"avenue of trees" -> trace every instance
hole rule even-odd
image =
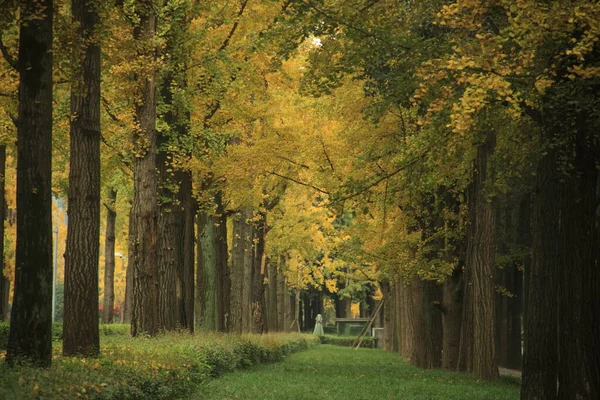
[[[429,0],[246,0],[202,2],[193,0],[0,0],[0,221],[0,267],[0,318],[11,320],[6,361],[12,364],[23,357],[43,367],[51,363],[53,268],[53,198],[66,200],[68,211],[64,268],[63,354],[82,357],[99,355],[99,324],[120,320],[131,324],[132,336],[154,336],[166,331],[253,333],[311,330],[316,315],[328,309],[345,318],[356,305],[365,317],[383,300],[384,349],[400,353],[418,367],[465,371],[487,381],[499,377],[498,366],[523,370],[521,399],[600,399],[600,176],[600,3],[586,0]],[[119,259],[126,268],[119,282]]]

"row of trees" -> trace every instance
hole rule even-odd
[[[370,281],[380,286],[385,302],[386,348],[400,352],[418,366],[466,370],[485,380],[498,377],[498,365],[523,368],[522,399],[597,398],[600,390],[598,263],[598,79],[598,4],[589,1],[543,2],[461,0],[456,2],[315,1],[305,0],[200,4],[194,1],[138,1],[101,5],[73,1],[71,8],[59,4],[52,19],[52,1],[10,10],[22,26],[18,33],[10,17],[2,23],[3,80],[17,88],[12,63],[19,75],[19,100],[7,98],[5,110],[19,106],[17,208],[41,213],[32,224],[29,212],[17,214],[17,246],[10,357],[26,355],[49,362],[49,321],[43,304],[49,304],[50,224],[39,229],[48,211],[50,186],[49,145],[31,132],[61,137],[70,131],[71,150],[54,141],[56,189],[69,190],[69,220],[65,280],[65,333],[66,354],[97,354],[97,277],[101,186],[106,187],[107,235],[104,310],[111,309],[112,228],[132,203],[127,230],[129,260],[125,315],[131,315],[133,336],[178,328],[246,332],[298,329],[313,311],[299,307],[303,288],[318,287],[344,298],[362,298]],[[72,156],[67,185],[61,161],[66,153]],[[59,83],[52,91],[52,56],[46,51],[54,41],[54,75]],[[23,315],[31,308],[39,312],[32,322]],[[58,111],[52,128],[53,91]],[[10,52],[20,37],[18,60]],[[71,92],[68,111],[63,99]],[[21,121],[35,121],[35,130]]]
[[[347,178],[342,186],[340,200],[356,199],[355,193],[371,192],[367,223],[379,224],[383,238],[377,242],[363,234],[364,259],[382,267],[388,305],[396,304],[387,321],[396,321],[396,347],[419,366],[444,366],[472,371],[477,376],[488,380],[498,375],[497,363],[507,354],[504,365],[519,364],[521,289],[524,278],[524,345],[522,398],[597,398],[600,383],[597,326],[599,307],[597,264],[598,260],[598,100],[598,4],[591,2],[525,2],[443,1],[423,4],[367,2],[362,4],[304,2],[309,16],[327,22],[327,34],[320,37],[322,46],[311,53],[312,68],[305,78],[306,90],[321,94],[341,89],[347,74],[364,80],[364,90],[371,98],[366,112],[380,127],[395,118],[395,130],[362,150],[363,162],[375,172]]]

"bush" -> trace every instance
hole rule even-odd
[[[321,337],[321,343],[334,345],[348,347],[352,347],[354,344],[357,338],[356,336],[342,336],[326,335]],[[366,336],[362,338],[361,348],[375,348],[375,342],[374,337]]]
[[[153,338],[131,338],[126,334],[128,326],[106,325],[101,328],[103,332],[100,357],[84,359],[60,356],[60,343],[55,343],[53,365],[48,369],[37,369],[26,365],[10,368],[0,362],[0,398],[14,399],[33,398],[145,399],[162,399],[181,398],[193,391],[200,382],[212,376],[219,376],[225,372],[261,363],[279,361],[292,352],[308,348],[319,343],[318,337],[311,335],[289,334],[245,335],[196,334],[172,333]]]
[[[9,332],[10,326],[8,322],[0,322],[0,350],[6,350],[8,342]],[[54,323],[52,326],[52,338],[53,342],[58,342],[62,341],[63,334],[62,325],[61,323]]]

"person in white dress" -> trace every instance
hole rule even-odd
[[[323,323],[322,325],[323,319],[321,315],[322,314],[317,314],[316,319],[315,327],[313,333],[314,334],[320,336],[324,336]]]

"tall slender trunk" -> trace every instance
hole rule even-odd
[[[278,300],[278,284],[277,262],[269,262],[269,296],[268,317],[269,329],[271,332],[275,332],[279,331],[278,326],[277,302]]]
[[[527,308],[525,314],[525,328],[521,396],[521,400],[552,400],[557,398],[558,362],[558,321],[557,317],[558,303],[558,278],[562,264],[559,242],[561,227],[559,220],[561,207],[560,190],[560,174],[557,169],[558,153],[557,149],[551,149],[540,161],[537,169],[535,190],[533,194],[532,215],[532,241],[531,254],[532,258],[530,268],[525,275],[527,282]]]
[[[282,333],[285,329],[285,317],[284,298],[287,291],[285,281],[285,277],[283,271],[285,260],[284,256],[280,256],[277,274],[277,330]]]
[[[253,253],[254,243],[253,245],[254,230],[251,221],[253,214],[252,209],[248,207],[244,207],[241,212],[241,216],[238,222],[241,226],[240,243],[239,245],[242,252],[242,300],[241,304],[242,308],[242,330],[245,334],[251,332],[252,320],[251,298],[252,294],[252,279]]]
[[[489,173],[489,160],[493,153],[495,145],[495,136],[492,132],[488,132],[485,143],[478,147],[473,176],[474,208],[473,230],[473,234],[470,238],[467,262],[471,264],[469,268],[472,274],[473,292],[473,373],[476,377],[487,380],[497,378],[499,375],[495,350],[495,304],[494,300],[495,292],[495,207],[492,199],[488,199],[484,192],[490,178]]]
[[[132,209],[135,236],[130,236],[134,253],[129,256],[134,269],[132,332],[133,337],[144,333],[153,336],[157,334],[159,326],[157,244],[157,229],[158,209],[156,163],[156,91],[155,70],[138,73],[140,88],[139,99],[136,103],[135,118],[139,127],[134,134],[134,146],[137,156],[134,160],[134,191]],[[143,65],[153,65],[156,57],[154,46],[154,40],[156,32],[156,14],[151,0],[141,0],[136,3],[136,11],[140,21],[134,29],[134,37],[139,46],[138,57],[147,62]]]
[[[383,326],[384,330],[383,345],[383,350],[389,351],[393,351],[394,322],[393,324],[394,316],[394,304],[395,306],[394,292],[393,288],[387,280],[380,283],[380,284],[384,302],[383,309]]]
[[[215,194],[216,212],[215,220],[217,224],[215,240],[216,252],[217,284],[217,304],[218,330],[221,332],[226,332],[230,330],[229,322],[231,313],[230,308],[231,288],[232,284],[228,259],[227,226],[227,217],[224,208],[221,193]]]
[[[460,344],[462,313],[463,300],[462,273],[462,266],[459,262],[459,264],[445,282],[443,289],[443,339],[442,362],[442,368],[452,370],[458,369],[458,363]]]
[[[250,240],[248,233],[247,225],[245,222],[245,212],[240,212],[234,221],[233,228],[233,234],[231,274],[230,320],[231,332],[241,333],[244,332],[244,315],[248,312],[247,308],[249,303],[248,300],[244,301],[244,295],[249,293],[247,288],[245,291],[243,286],[247,286],[249,282],[245,280],[245,265],[246,257],[245,253],[249,251]],[[247,323],[247,315],[246,317],[246,325]]]
[[[182,276],[183,304],[182,317],[180,323],[182,328],[186,329],[192,333],[194,332],[194,323],[195,305],[194,301],[195,285],[194,277],[195,273],[194,245],[195,243],[195,227],[194,220],[196,211],[196,207],[192,192],[192,177],[191,172],[178,170],[177,173],[179,184],[178,199],[182,209],[181,216],[181,254],[179,258],[182,260]]]
[[[265,243],[267,227],[266,214],[261,214],[261,220],[257,222],[254,231],[254,239],[252,267],[251,305],[252,315],[252,333],[263,333],[265,323],[264,312],[265,308],[264,303],[264,293],[265,289],[264,280],[266,263]]]
[[[405,297],[406,299],[405,289],[403,281],[400,277],[396,277],[394,288],[395,292],[395,309],[394,324],[395,328],[394,345],[394,351],[396,351],[405,358],[409,358],[410,349],[406,340],[408,326],[406,322],[407,318],[407,314],[405,308]]]
[[[575,156],[573,162],[573,171],[562,186],[565,191],[563,207],[561,211],[561,226],[563,226],[561,242],[565,262],[560,271],[559,306],[559,356],[558,375],[560,383],[557,397],[562,400],[575,399],[600,399],[600,339],[597,335],[600,318],[598,307],[600,300],[600,282],[598,278],[598,230],[595,219],[598,207],[598,194],[597,190],[599,146],[588,139],[591,133],[586,132],[586,118],[580,117],[579,128],[575,138]]]
[[[104,286],[104,297],[103,306],[102,323],[108,324],[113,322],[114,298],[114,282],[115,260],[115,242],[116,238],[115,233],[116,214],[115,204],[117,196],[117,191],[111,188],[109,192],[108,200],[105,204],[107,210],[105,240],[105,263]]]
[[[210,331],[216,331],[218,322],[217,319],[217,272],[216,255],[217,249],[215,245],[216,229],[214,219],[210,211],[202,211],[198,213],[198,248],[197,295],[198,299],[197,306],[197,324],[200,329]]]
[[[8,317],[8,305],[10,286],[10,281],[5,277],[4,272],[5,263],[4,254],[4,246],[5,242],[4,237],[5,233],[4,226],[4,222],[6,218],[5,180],[6,162],[6,145],[0,145],[0,321],[5,321]]]
[[[41,365],[50,365],[52,354],[51,338],[52,298],[52,224],[51,183],[52,125],[52,62],[52,26],[54,7],[52,0],[22,0],[20,14],[20,34],[18,64],[20,76],[19,85],[17,179],[17,226],[15,286],[6,359],[10,363],[22,357]],[[39,10],[45,10],[40,15]]]
[[[129,324],[132,322],[133,306],[133,292],[134,276],[135,272],[133,268],[133,263],[131,259],[134,253],[133,246],[133,240],[128,240],[128,255],[126,271],[125,294],[123,316],[123,323]],[[135,233],[134,216],[133,212],[130,210],[128,225],[129,227],[129,238],[136,237]]]
[[[180,249],[182,245],[180,231],[181,231],[182,211],[180,206],[177,202],[175,190],[179,185],[174,176],[173,171],[172,156],[165,148],[169,143],[169,139],[164,133],[157,137],[159,151],[157,157],[158,182],[160,194],[160,203],[157,224],[157,250],[158,290],[158,325],[160,330],[175,330],[178,325],[182,311],[182,296],[180,272],[183,260]],[[163,82],[162,96],[167,100]]]
[[[81,60],[71,91],[71,116],[70,154],[68,215],[69,219],[65,258],[65,282],[63,328],[63,355],[95,355],[99,353],[98,300],[99,243],[100,227],[100,48],[96,34],[96,26],[99,20],[97,10],[92,1],[80,0],[72,0],[73,19],[81,42],[84,46],[83,55],[74,49],[74,60]]]

